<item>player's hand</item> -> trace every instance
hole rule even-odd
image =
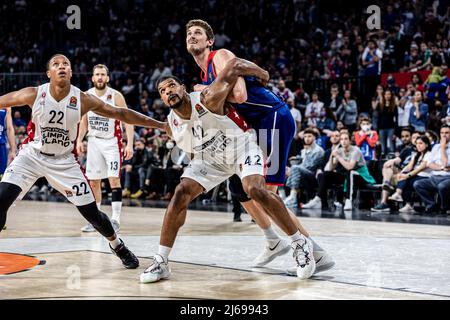
[[[81,154],[86,152],[86,148],[84,144],[82,143],[84,142],[77,142],[76,149],[78,154]]]
[[[200,84],[196,84],[195,86],[194,84],[193,90],[196,92],[201,91],[208,86],[206,85]]]
[[[406,180],[408,177],[408,175],[401,173],[399,174],[398,175],[397,180],[399,181]]]
[[[259,78],[256,79],[261,83],[262,86],[267,87],[268,83],[270,79],[270,77],[269,73],[265,70],[264,69],[264,73],[263,77]]]
[[[124,160],[129,160],[133,157],[134,151],[132,147],[127,145],[127,146],[124,151]]]
[[[165,122],[163,126],[163,129],[162,130],[166,132],[171,139],[172,137],[172,132],[168,122]]]
[[[8,165],[15,159],[16,155],[16,151],[11,151],[13,150],[9,151],[8,156]]]

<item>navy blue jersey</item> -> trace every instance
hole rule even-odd
[[[6,144],[7,140],[6,133],[6,117],[7,111],[4,109],[0,109],[0,144]]]
[[[262,118],[274,113],[279,109],[286,106],[282,100],[270,90],[264,87],[253,77],[244,77],[247,91],[247,102],[240,104],[233,104],[234,108],[238,111],[239,114],[243,116],[246,121],[250,123],[253,128],[259,128],[259,120]],[[202,83],[205,85],[209,85],[215,80],[217,75],[213,61],[213,58],[218,51],[212,51],[208,57],[207,68],[207,73],[202,72],[201,75]]]

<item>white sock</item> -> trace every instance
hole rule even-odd
[[[290,193],[290,197],[296,197],[298,192],[296,191],[298,190],[292,189],[291,189]]]
[[[116,239],[111,241],[110,242],[111,247],[114,249],[116,249],[121,243],[121,239],[120,241],[119,237],[116,237]]]
[[[285,199],[286,197],[286,193],[284,188],[279,188],[278,191],[279,194],[282,199]]]
[[[120,202],[113,202],[111,203],[112,209],[112,219],[118,221],[116,222],[120,223],[120,219],[122,204],[121,200]]]
[[[167,260],[168,262],[168,257],[170,253],[172,248],[160,245],[159,244],[158,253],[158,254],[162,256],[166,262]]]
[[[302,236],[299,230],[297,230],[297,232],[292,235],[289,235],[289,236],[293,242],[298,241],[302,239]]]
[[[262,230],[266,239],[270,246],[275,245],[280,239],[279,235],[275,232],[271,226],[270,226],[267,228]]]
[[[98,209],[100,210],[101,206],[101,202],[97,202],[96,204]]]

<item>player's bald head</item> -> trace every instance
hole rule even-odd
[[[50,68],[51,62],[55,59],[59,57],[63,58],[69,62],[69,64],[71,64],[69,59],[63,54],[59,54],[59,53],[57,54],[53,54],[55,55],[51,56],[47,63],[46,68],[48,71]]]

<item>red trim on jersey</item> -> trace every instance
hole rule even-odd
[[[30,142],[30,141],[34,141],[35,131],[35,124],[30,120],[27,126],[27,138],[25,138],[21,145],[21,146]]]
[[[229,105],[227,107],[228,110],[226,116],[232,120],[236,125],[244,131],[246,131],[250,128],[246,121],[244,119],[236,110],[233,106]]]
[[[74,147],[72,151],[73,154],[77,163],[78,163],[80,169],[84,177],[90,188],[95,200],[95,194],[90,183],[90,181],[85,174],[85,171],[78,159],[78,155],[76,147],[76,143],[79,133],[79,123],[77,126],[77,132],[75,140],[73,141]]]
[[[119,120],[115,120],[114,127],[114,135],[117,139],[118,146],[119,150],[120,157],[119,174],[119,179],[121,175],[121,174],[123,159],[123,141],[121,123]]]
[[[278,187],[283,186],[285,185],[282,183],[267,183],[266,181],[266,185],[271,186],[280,186]]]
[[[210,62],[212,62],[212,68],[214,76],[215,77],[217,77],[217,75],[214,64],[213,59],[215,55],[218,51],[216,50],[212,51],[211,51],[208,57],[206,67],[206,74],[202,69],[200,75],[203,82],[206,82],[207,80],[207,74],[209,67]]]

